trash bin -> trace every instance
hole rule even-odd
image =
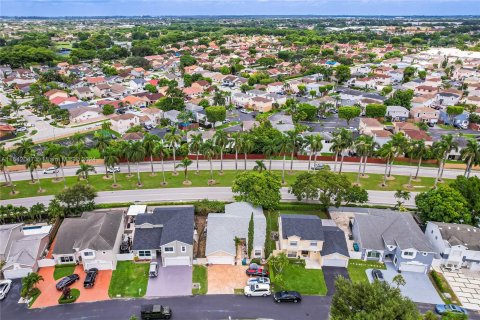
[[[242,264],[243,266],[247,265],[247,262],[245,257],[243,260],[242,258]]]

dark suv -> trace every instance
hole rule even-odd
[[[172,313],[171,309],[167,306],[158,305],[154,305],[150,304],[151,305],[142,305],[141,308],[141,318],[142,320],[159,319],[170,319],[172,315]]]
[[[56,289],[60,291],[62,291],[64,288],[69,286],[80,279],[79,275],[77,274],[72,274],[61,279],[56,285]]]
[[[98,273],[98,269],[96,268],[92,268],[88,270],[84,281],[84,288],[89,288],[93,287]]]

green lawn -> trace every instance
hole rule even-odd
[[[57,265],[55,266],[54,275],[53,273],[54,280],[57,280],[67,276],[73,274],[75,269],[75,264],[68,264],[66,265]]]
[[[368,278],[366,272],[367,269],[386,269],[385,264],[374,261],[366,261],[355,259],[350,259],[348,266],[348,271],[350,278],[353,282],[368,282]]]
[[[204,266],[195,265],[194,267],[193,265],[193,271],[192,282],[195,283],[199,283],[201,288],[197,289],[192,289],[192,294],[199,295],[203,295],[207,293],[208,287],[207,268]]]
[[[104,173],[102,170],[99,174],[89,175],[89,183],[98,191],[145,189],[161,188],[162,176],[161,172],[156,172],[156,176],[151,176],[149,172],[140,173],[142,183],[143,187],[139,188],[137,184],[136,165],[131,165],[132,176],[127,178],[126,169],[122,168],[123,172],[116,175],[119,186],[116,188],[111,187],[113,183],[112,174],[109,179],[104,179]],[[0,198],[5,199],[31,197],[56,194],[63,189],[63,182],[53,182],[53,175],[46,178],[42,175],[41,184],[45,192],[38,194],[38,185],[32,185],[29,180],[15,181],[16,190],[20,192],[12,196],[10,187],[0,187]],[[361,180],[362,187],[368,190],[383,190],[394,191],[398,189],[403,189],[403,186],[408,183],[409,177],[405,176],[395,176],[395,180],[388,181],[386,187],[381,187],[381,183],[383,179],[383,175],[379,174],[369,174],[369,178]],[[197,176],[194,171],[194,165],[192,165],[188,174],[188,178],[192,183],[189,187],[208,187],[208,181],[210,177],[209,171],[201,171]],[[218,171],[214,171],[215,187],[230,187],[232,182],[236,175],[236,171],[224,171],[224,175],[219,175]],[[165,172],[167,184],[166,188],[172,188],[187,187],[183,185],[184,175],[180,170],[178,176],[174,176],[171,172]],[[425,191],[432,187],[434,182],[434,178],[421,178],[421,181],[412,183],[416,187],[409,191]],[[295,181],[296,175],[301,171],[297,171],[290,174],[285,174],[287,186],[291,185]],[[77,176],[66,177],[68,187],[78,182]],[[352,182],[356,182],[356,173],[344,173]],[[448,179],[443,179],[447,182],[452,181]],[[61,178],[61,171],[58,176]],[[156,167],[158,171],[158,163]]]
[[[282,276],[285,282],[284,287],[279,288],[275,287],[275,291],[284,290],[290,290],[297,291],[302,294],[307,295],[326,295],[327,291],[326,284],[324,278],[323,271],[319,269],[305,269],[304,265],[291,263],[282,271]],[[271,275],[274,273],[272,268],[270,268]],[[274,279],[274,274],[272,278]]]
[[[141,297],[145,295],[148,282],[148,277],[149,263],[137,263],[130,261],[119,261],[116,268],[113,272],[109,289],[109,296],[113,298],[118,297]]]

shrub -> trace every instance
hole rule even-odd
[[[261,265],[261,260],[258,258],[254,258],[250,260],[250,263],[254,263],[258,265]]]
[[[219,213],[224,212],[225,208],[225,204],[222,202],[213,200],[203,199],[204,200],[197,201],[194,206],[195,206],[195,214],[202,216],[206,216],[210,213]]]
[[[436,271],[432,271],[431,274],[432,277],[439,290],[442,292],[447,292],[447,290],[444,285],[443,281]]]
[[[77,289],[71,289],[69,297],[65,299],[63,299],[63,293],[58,300],[58,303],[61,304],[67,304],[72,303],[76,301],[80,295],[80,291]]]

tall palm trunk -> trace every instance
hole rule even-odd
[[[60,165],[61,173],[62,171],[62,176],[64,183],[64,187],[66,188],[67,186],[65,177],[64,170],[62,165]]]
[[[361,183],[360,182],[360,178],[362,166],[362,162],[364,158],[362,155],[360,158],[359,165],[359,167],[357,177],[357,184]]]
[[[286,183],[285,182],[285,166],[286,156],[284,152],[283,158],[282,173],[282,184]]]
[[[137,173],[138,185],[141,185],[142,184],[141,181],[139,169],[139,163],[137,160],[136,164],[137,168]]]
[[[422,160],[423,155],[419,157],[419,159],[416,172],[415,177],[416,180],[418,177],[419,171],[421,166]]]
[[[308,171],[312,170],[311,169],[311,162],[313,151],[314,150],[310,149],[309,157],[308,166]]]
[[[247,168],[247,153],[244,153],[244,169],[246,172]]]
[[[36,178],[38,182],[39,187],[38,191],[40,192],[42,190],[41,185],[40,179],[39,178],[38,171],[35,167]]]
[[[365,176],[366,168],[368,160],[368,156],[365,156],[363,168],[362,172],[362,176]]]
[[[30,171],[31,181],[33,184],[34,182],[33,170],[32,169],[28,170]]]
[[[131,171],[130,162],[127,158],[128,175],[129,176],[131,176]]]
[[[470,174],[471,164],[471,159],[469,159],[464,173],[464,176],[468,178]]]
[[[220,155],[221,157],[221,165],[220,172],[223,173],[223,149],[222,147]]]
[[[239,150],[235,149],[235,171],[238,171],[238,151]]]
[[[269,159],[269,171],[271,171],[272,161],[272,156],[270,156]]]
[[[336,172],[336,169],[338,157],[338,152],[336,152],[335,155],[334,165],[334,169],[333,172]]]
[[[385,168],[385,171],[383,181],[382,186],[386,186],[387,172],[388,172],[389,162],[391,161],[387,160]]]
[[[211,157],[209,163],[210,161],[210,170],[211,180],[213,180],[213,170],[212,159]]]
[[[150,155],[151,172],[152,175],[154,175],[154,171],[153,160],[153,155]]]
[[[116,178],[116,174],[114,169],[113,171],[113,175],[114,185],[118,184],[117,183]]]
[[[166,180],[164,166],[164,159],[162,156],[161,161],[162,172],[163,178],[163,182],[164,186],[166,184]],[[197,165],[198,167],[198,163],[197,161]]]
[[[108,169],[106,163],[105,166],[105,171],[106,177],[108,180],[109,176]]]
[[[8,186],[10,183],[7,176],[6,170],[3,170],[3,172],[5,180],[5,184]]]
[[[197,152],[196,155],[196,174],[200,173],[199,172],[199,152]],[[163,162],[163,157],[162,159],[162,164]]]
[[[341,174],[343,165],[344,157],[343,153],[341,156],[341,158],[339,170],[339,174]]]
[[[317,150],[315,149],[313,150],[314,154],[314,168],[316,166],[317,160]]]
[[[291,155],[290,168],[290,172],[293,172],[293,165],[294,155],[294,151],[293,149]]]
[[[176,165],[176,151],[174,147],[173,150],[173,154],[174,174],[177,174]]]

